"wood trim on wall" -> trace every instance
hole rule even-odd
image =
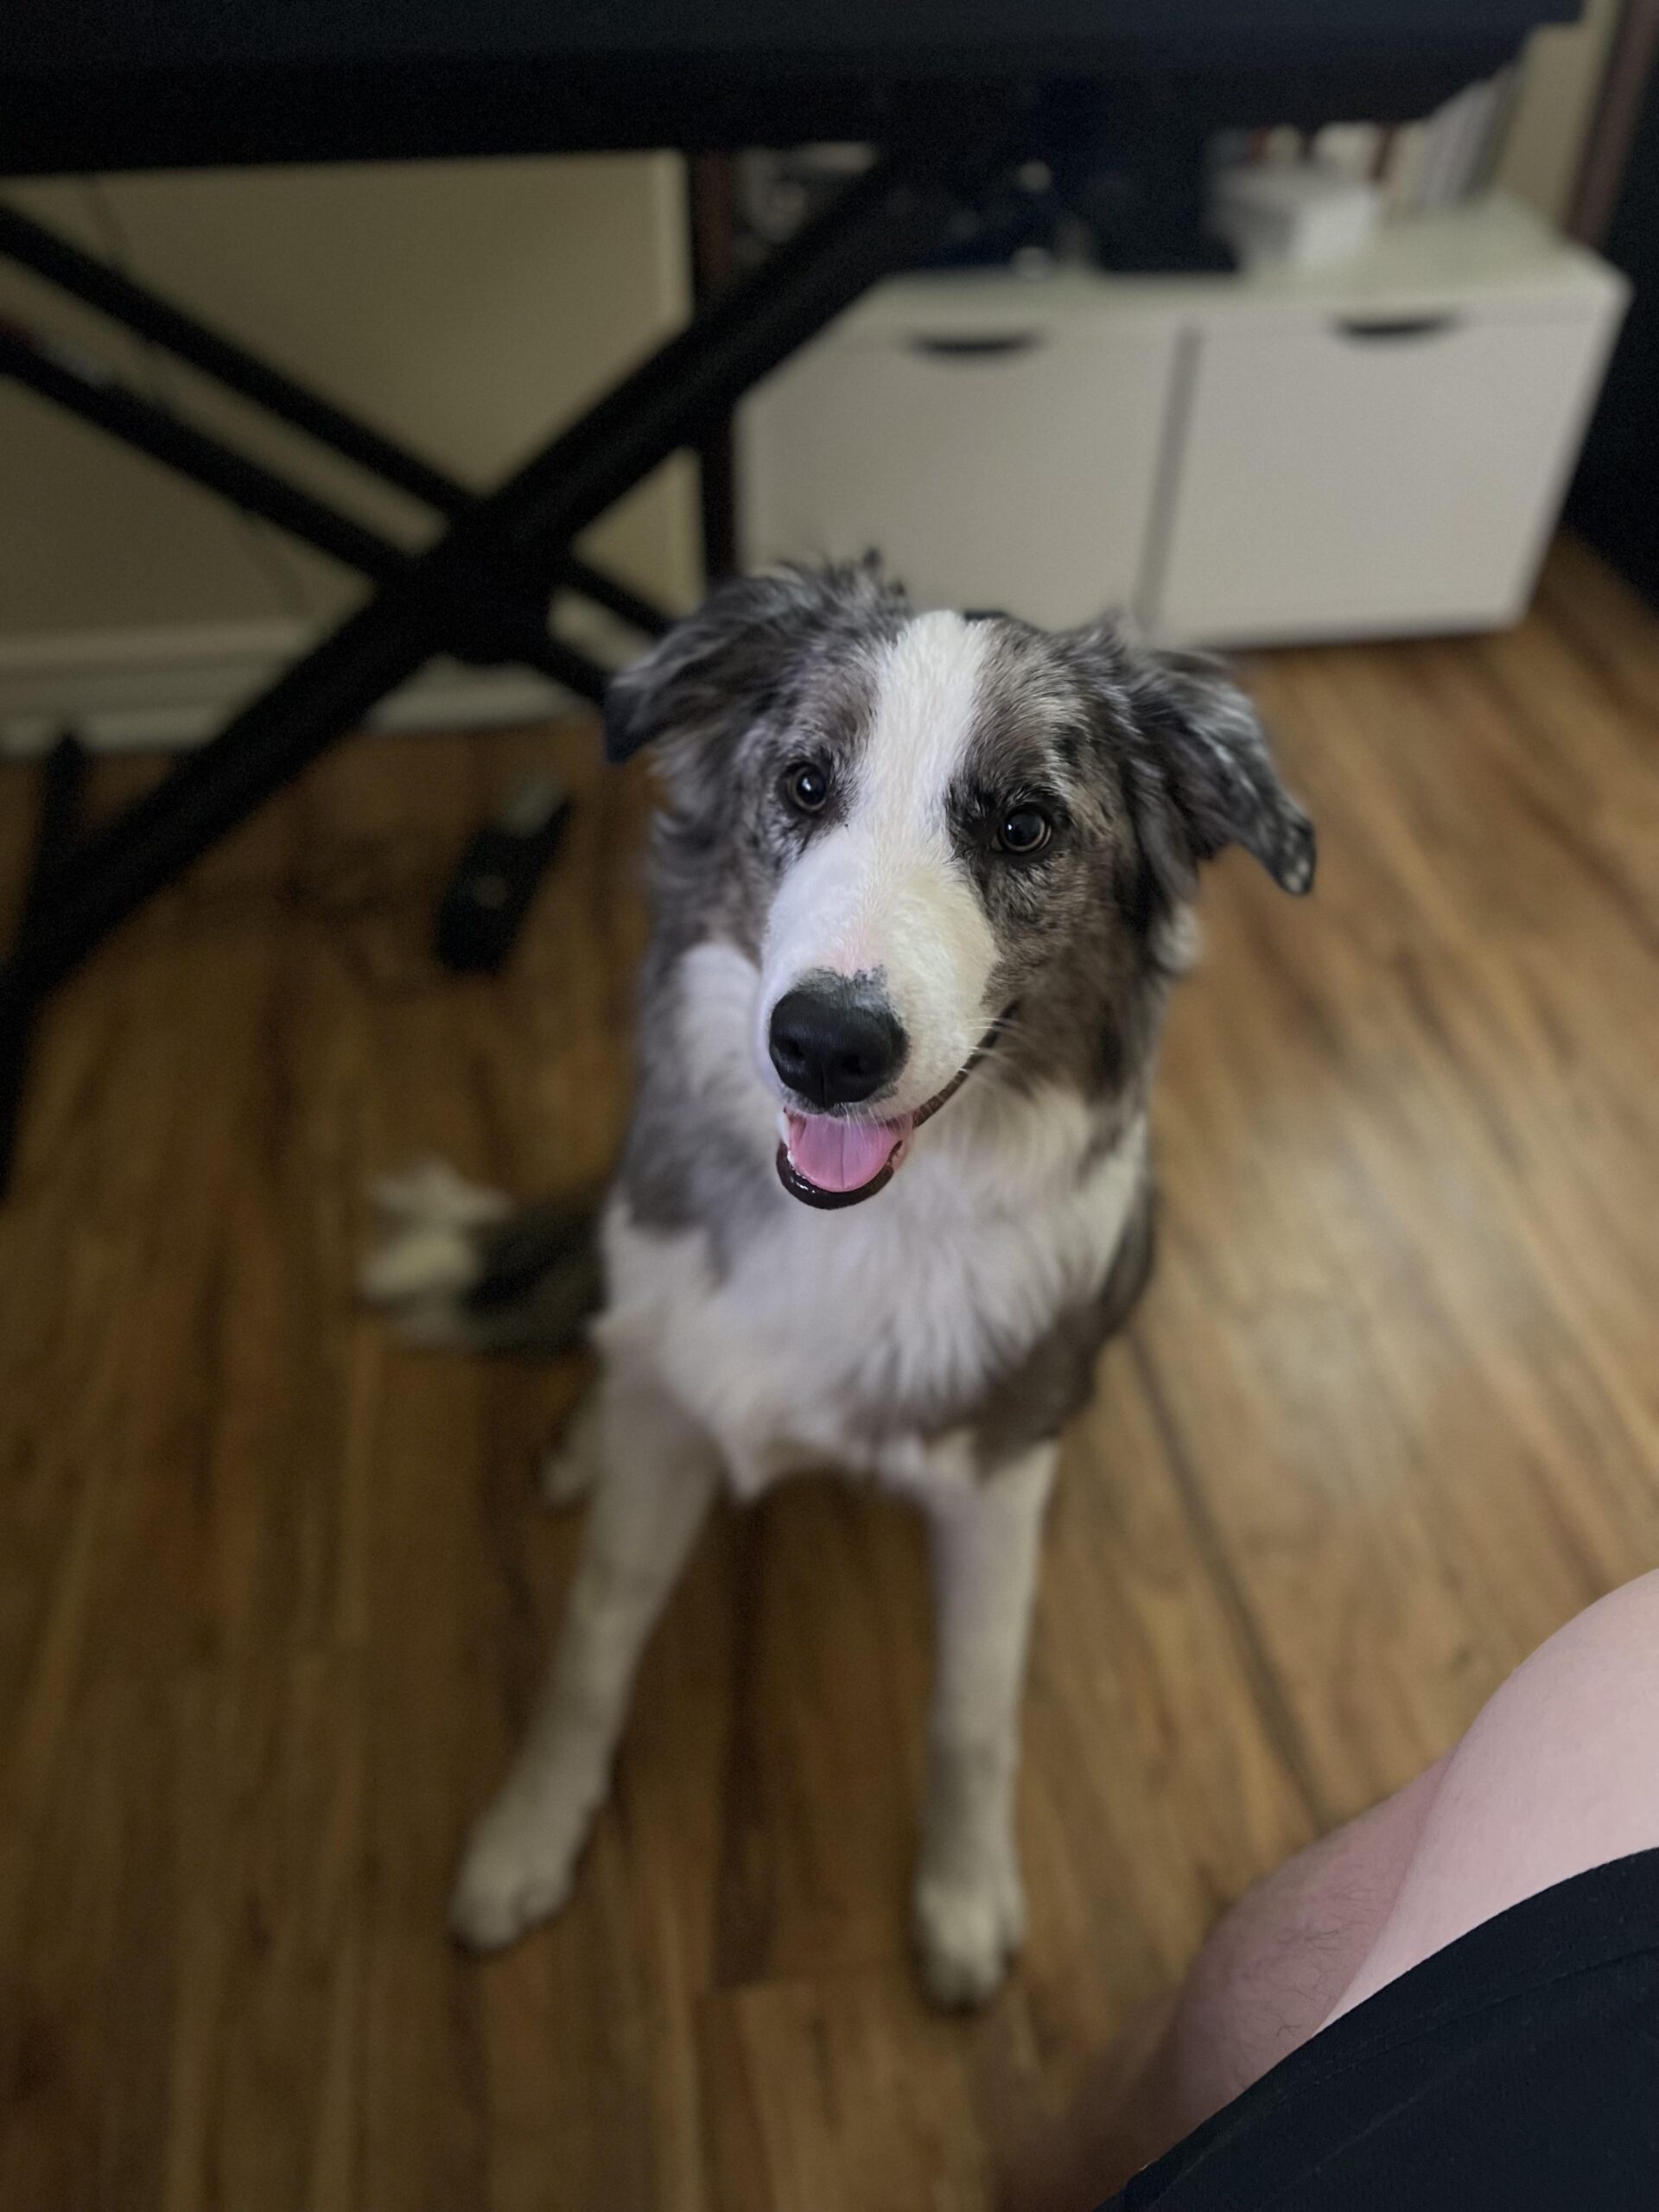
[[[1617,206],[1651,75],[1659,55],[1659,0],[1626,0],[1614,35],[1567,219],[1568,235],[1592,248],[1605,239]]]
[[[0,640],[0,760],[38,757],[65,728],[73,728],[92,751],[176,750],[200,743],[215,734],[230,715],[320,641],[327,626],[283,617],[232,623],[191,623],[111,631],[84,630]],[[404,730],[442,730],[541,721],[588,708],[534,671],[512,667],[478,668],[436,658],[369,717],[373,727]],[[630,641],[597,618],[585,627],[578,620],[562,626],[591,651],[614,662]]]

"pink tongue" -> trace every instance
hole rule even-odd
[[[803,1116],[788,1114],[788,1158],[798,1173],[823,1191],[842,1192],[856,1190],[869,1183],[885,1167],[912,1126],[910,1116],[886,1124],[860,1124],[817,1116]]]

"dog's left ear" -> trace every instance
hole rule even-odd
[[[1281,782],[1261,719],[1222,661],[1205,654],[1158,651],[1129,644],[1108,623],[1084,634],[1077,642],[1104,678],[1103,689],[1128,726],[1123,731],[1125,776],[1147,857],[1166,892],[1179,899],[1192,896],[1197,865],[1236,843],[1253,855],[1286,892],[1300,896],[1311,890],[1315,873],[1316,842],[1313,823]]]
[[[608,760],[620,763],[661,736],[700,734],[733,717],[760,699],[774,675],[780,641],[776,594],[766,588],[771,580],[739,578],[719,585],[691,615],[674,625],[644,657],[612,678],[604,702],[605,747]]]

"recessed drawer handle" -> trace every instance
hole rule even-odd
[[[932,358],[957,360],[1001,359],[1035,349],[1044,341],[1040,331],[1029,330],[954,335],[938,334],[913,335],[908,341],[912,351]]]
[[[1357,316],[1338,318],[1332,326],[1340,336],[1358,342],[1402,342],[1429,339],[1448,334],[1460,327],[1461,317],[1454,311],[1446,311],[1420,315],[1377,318]]]

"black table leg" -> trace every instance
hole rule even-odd
[[[54,875],[73,846],[87,760],[85,748],[72,733],[60,736],[42,763],[35,842],[22,903],[24,920],[43,905]],[[29,1048],[40,1002],[39,995],[0,978],[0,1198],[9,1188],[16,1147]]]

